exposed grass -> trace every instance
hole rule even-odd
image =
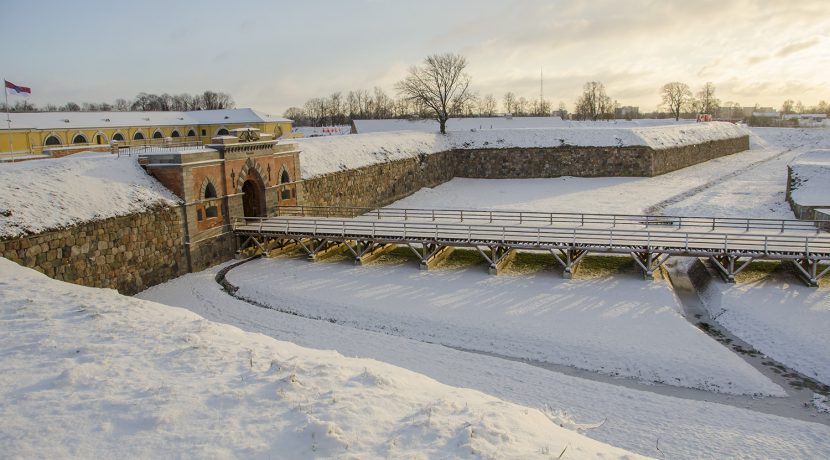
[[[630,256],[586,256],[582,261],[575,275],[575,279],[596,279],[608,277],[613,275],[624,274],[637,276],[641,276],[641,271],[634,261]],[[656,279],[661,277],[658,270],[655,274]]]
[[[486,263],[486,261],[482,255],[476,250],[466,249],[455,249],[448,257],[437,264],[436,268],[447,269],[456,269]]]
[[[400,264],[414,261],[417,264],[419,260],[409,247],[403,246],[397,246],[395,248],[385,251],[376,258],[372,263],[381,263]]]
[[[537,273],[541,271],[551,271],[559,269],[559,264],[552,255],[548,253],[530,252],[517,252],[513,259],[505,268],[505,273],[520,274],[530,274]]]
[[[735,276],[737,283],[744,283],[777,278],[790,278],[794,280],[799,279],[795,268],[788,265],[773,261],[756,261],[751,263],[743,270]],[[817,280],[820,288],[830,287],[830,272]],[[819,265],[818,270],[819,274],[823,270],[827,268],[827,265]]]

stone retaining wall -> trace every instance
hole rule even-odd
[[[749,149],[749,136],[708,142],[703,144],[657,150],[646,147],[586,147],[471,149],[446,151],[411,159],[400,160],[332,173],[320,177],[304,180],[299,186],[299,204],[313,206],[344,206],[373,207],[384,206],[407,196],[424,187],[433,187],[456,177],[496,179],[517,178],[542,178],[566,176],[587,177],[649,177],[662,174],[716,158]]]
[[[73,227],[7,240],[0,240],[0,255],[13,261],[41,272],[52,278],[86,286],[112,288],[124,294],[133,294],[153,285],[163,282],[188,272],[188,264],[183,239],[184,226],[180,208],[164,208],[141,213],[81,224]]]

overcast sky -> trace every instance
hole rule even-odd
[[[539,98],[540,69],[544,72],[544,96],[555,105],[562,100],[570,110],[585,81],[603,81],[610,96],[624,105],[634,105],[650,111],[659,104],[659,87],[672,80],[687,82],[695,91],[707,81],[715,83],[720,100],[779,107],[785,99],[801,100],[808,106],[830,97],[830,0],[675,0],[508,1],[461,0],[221,1],[85,1],[2,0],[0,76],[17,84],[33,87],[33,104],[112,101],[118,97],[131,98],[140,92],[194,93],[210,89],[231,93],[239,107],[250,107],[276,114],[311,97],[362,88],[383,87],[391,94],[409,66],[436,52],[456,52],[467,57],[474,88],[481,94],[493,93],[500,103],[506,90],[530,98]]]

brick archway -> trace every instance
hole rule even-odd
[[[243,193],[242,189],[245,182],[251,178],[252,176],[258,180],[262,186],[263,189],[268,186],[267,176],[264,172],[259,164],[252,159],[248,158],[240,171],[235,188],[237,193]]]

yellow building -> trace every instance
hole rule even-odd
[[[71,147],[108,146],[112,140],[127,146],[162,144],[209,143],[212,137],[229,134],[230,130],[237,128],[255,128],[276,138],[291,137],[292,120],[273,116],[247,108],[233,109],[174,112],[64,112],[10,113],[11,130],[5,122],[0,129],[0,154],[37,154],[63,150]]]

